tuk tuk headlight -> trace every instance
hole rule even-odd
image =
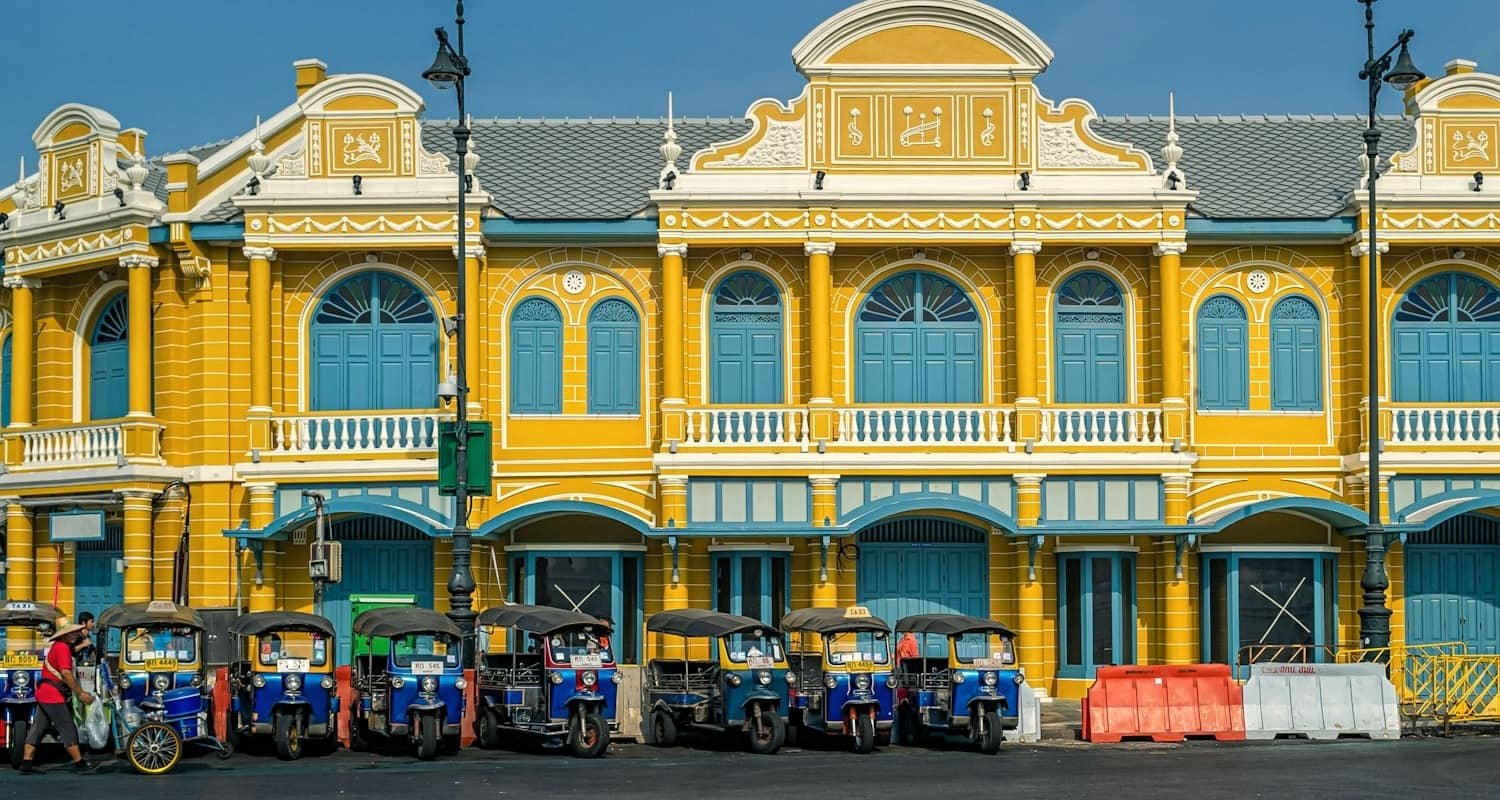
[[[594,687],[597,683],[597,676],[595,672],[591,671],[583,671],[581,674],[581,682],[586,687]]]
[[[790,671],[784,674],[784,678],[788,686],[796,686],[798,680],[796,674]]]
[[[621,677],[618,671],[616,671],[611,673],[610,678],[611,683],[615,684],[619,684],[621,680]]]
[[[324,676],[320,683],[322,689],[327,690],[335,689],[336,683],[332,677]]]
[[[390,677],[390,684],[392,688],[397,689],[403,688],[405,684],[405,680],[402,676],[396,675]]]
[[[158,675],[153,678],[152,685],[158,691],[166,691],[170,686],[171,682],[167,676],[163,675]]]
[[[959,671],[955,671],[952,676],[952,683],[956,685],[964,683],[965,678],[963,672]]]
[[[301,676],[296,674],[288,674],[284,680],[284,686],[287,691],[292,692],[297,692],[301,690],[303,686],[303,680]]]
[[[12,673],[11,678],[12,685],[17,689],[25,689],[30,685],[31,678],[28,672],[18,672]]]
[[[438,686],[438,682],[436,678],[429,676],[425,676],[420,679],[420,690],[425,693],[432,693],[436,691]]]
[[[765,671],[758,673],[757,678],[758,683],[762,686],[769,686],[772,681],[772,673]]]
[[[460,677],[455,680],[454,685],[457,690],[462,691],[466,690],[468,686],[468,682],[464,678]]]
[[[117,677],[116,682],[117,686],[122,690],[128,690],[131,686],[131,680],[129,676],[125,674],[122,674]]]
[[[553,672],[549,674],[549,681],[555,685],[560,685],[563,681],[563,676],[557,672]]]
[[[829,689],[833,689],[837,687],[838,683],[837,678],[832,675],[827,675],[824,680],[825,687]]]
[[[895,688],[897,684],[897,681],[894,675],[888,675],[885,679],[885,685],[889,688]]]
[[[994,686],[998,683],[996,673],[992,672],[986,672],[982,674],[982,681],[985,686]]]
[[[1023,685],[1026,681],[1024,674],[1018,672],[1013,678],[1013,682],[1018,686]]]
[[[256,688],[263,688],[265,685],[265,680],[263,676],[258,673],[252,676],[251,683]]]
[[[190,685],[194,688],[201,688],[203,684],[203,680],[201,676],[195,674],[190,681]]]
[[[869,690],[871,686],[871,679],[869,675],[864,674],[860,674],[855,677],[855,686],[856,690],[865,691]]]
[[[739,687],[742,683],[742,678],[737,674],[730,674],[728,677],[728,682],[731,687]]]

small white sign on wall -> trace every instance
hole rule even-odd
[[[104,512],[100,510],[77,510],[79,511],[55,512],[50,515],[50,540],[54,543],[102,541],[106,538]]]

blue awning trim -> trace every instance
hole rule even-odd
[[[451,521],[443,518],[428,507],[396,498],[367,495],[331,498],[324,503],[327,518],[353,516],[374,516],[390,518],[406,523],[432,538],[451,538]],[[244,528],[225,529],[223,533],[225,537],[250,541],[284,538],[293,532],[316,521],[316,510],[310,503],[282,516],[260,530]]]
[[[244,223],[197,223],[191,225],[190,229],[193,240],[200,243],[215,242],[242,242],[244,238]]]
[[[148,228],[148,242],[151,244],[165,244],[169,242],[170,236],[169,226],[165,225],[156,225]]]

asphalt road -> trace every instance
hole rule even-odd
[[[1500,782],[1500,738],[1469,737],[1391,742],[1216,744],[1089,746],[1075,744],[1007,745],[998,756],[988,757],[959,749],[888,748],[864,757],[829,749],[787,749],[775,756],[759,757],[723,749],[661,749],[632,745],[615,746],[607,759],[586,761],[555,754],[471,751],[424,764],[406,756],[347,753],[283,764],[270,756],[240,754],[224,762],[207,755],[185,760],[173,774],[154,778],[136,775],[122,762],[110,762],[95,776],[73,776],[58,762],[48,764],[49,774],[30,776],[0,771],[0,798],[106,797],[112,800],[187,800],[191,798],[403,798],[582,797],[628,800],[635,798],[791,797],[1086,798],[1165,800],[1172,798],[1299,798],[1375,800],[1398,797],[1482,797]]]

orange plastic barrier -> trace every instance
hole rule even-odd
[[[1189,737],[1202,737],[1225,741],[1237,741],[1246,739],[1242,689],[1234,680],[1229,666],[1216,664],[1164,667],[1100,667],[1083,705],[1083,738],[1089,742],[1110,743],[1143,737],[1158,742],[1177,742]]]
[[[476,673],[472,669],[462,672],[468,686],[464,692],[464,699],[465,705],[462,719],[460,735],[462,747],[472,747],[477,739],[476,727],[477,689]]]
[[[228,720],[231,703],[231,694],[227,667],[220,667],[215,670],[211,700],[213,708],[213,718],[212,722],[214,737],[221,741],[225,741],[228,737]]]
[[[355,701],[352,683],[352,668],[348,666],[338,666],[335,671],[335,675],[340,706],[338,714],[337,732],[341,745],[346,749],[350,747],[350,738],[352,730],[352,708]]]

